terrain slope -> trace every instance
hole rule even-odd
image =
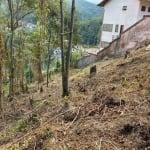
[[[34,104],[31,109],[28,102],[29,94],[26,94],[16,97],[17,110],[18,114],[15,119],[9,115],[6,116],[6,123],[1,123],[0,140],[0,150],[8,150],[13,148],[24,150],[114,150],[129,150],[133,149],[138,150],[150,149],[150,52],[143,48],[132,52],[127,59],[119,58],[111,60],[107,60],[96,63],[97,67],[97,73],[90,76],[89,73],[89,67],[83,70],[73,71],[70,78],[70,96],[62,99],[61,96],[61,79],[59,75],[55,76],[48,89],[44,83],[43,86],[43,93],[39,92],[35,85],[30,90]],[[20,125],[17,121],[20,120],[24,121],[25,127]],[[24,132],[18,130],[26,127],[28,129]]]

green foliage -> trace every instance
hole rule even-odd
[[[104,11],[103,9],[95,5],[97,4],[93,4],[84,0],[76,0],[76,14],[77,20],[75,21],[74,34],[75,32],[74,40],[75,44],[77,43],[81,43],[82,40],[82,44],[87,45],[95,46],[95,45],[99,44],[100,38],[100,30],[102,23],[102,19]],[[69,3],[69,8],[71,4],[71,1],[69,0],[66,1]]]
[[[98,18],[95,18],[95,19],[88,21],[84,22],[81,24],[80,33],[83,40],[83,44],[88,45],[95,45],[99,44],[100,38],[100,28],[102,24],[102,19]]]
[[[121,84],[124,85],[128,83],[129,79],[125,77],[122,77],[121,80]]]
[[[27,149],[32,142],[33,142],[31,137],[29,137],[29,138],[24,140],[22,146],[23,149]]]
[[[37,114],[33,113],[29,115],[28,123],[29,122],[33,124],[38,123],[39,122],[39,118],[38,118]]]
[[[80,50],[76,50],[76,51],[72,53],[71,58],[71,66],[73,67],[77,67],[77,62],[78,64],[79,59],[81,59],[83,55],[82,56],[82,51]]]
[[[61,70],[61,62],[58,58],[56,61],[56,68],[53,70],[56,72],[60,72]]]
[[[27,132],[28,128],[27,122],[21,119],[19,120],[18,120],[17,124],[16,131],[21,132]]]
[[[14,145],[12,150],[20,150],[19,144],[16,144]]]
[[[52,133],[48,128],[45,132],[45,139],[48,139],[52,137]]]
[[[25,76],[27,83],[32,83],[33,81],[33,73],[31,69],[29,68],[28,67],[25,71]]]
[[[87,21],[92,19],[90,18],[95,18],[99,17],[99,18],[103,16],[104,11],[103,8],[101,8],[97,6],[96,5],[96,4],[91,3],[85,0],[76,0],[76,8],[78,12],[77,17],[78,15],[78,19],[82,22]],[[69,3],[69,7],[71,5],[71,1],[69,0],[66,1]]]

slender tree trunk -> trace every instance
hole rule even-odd
[[[40,83],[44,81],[42,73],[42,64],[41,66],[42,62],[41,64],[41,59],[37,62],[37,66],[38,78],[38,83]]]
[[[3,85],[2,81],[3,83],[2,78],[3,80],[2,75],[2,60],[0,60],[0,111],[2,112],[3,107],[2,106],[3,101],[2,103],[3,100],[1,99],[3,98],[2,93],[2,83]],[[1,52],[1,51],[0,50],[0,52]]]
[[[18,64],[19,78],[19,87],[20,91],[24,93],[25,92],[24,77],[24,59],[22,57],[21,53],[23,52],[24,46],[24,39],[22,35],[23,35],[23,31],[21,31],[18,37],[20,42],[19,48],[18,51],[19,51],[18,55],[21,60],[20,63],[16,63]]]
[[[4,98],[3,88],[2,90],[3,87],[3,70],[2,72],[3,66],[3,59],[4,55],[3,57],[4,53],[4,46],[3,39],[0,33],[0,59],[1,57],[0,62],[0,112],[2,116],[3,120],[4,119],[3,108],[3,102],[4,100],[3,101]]]
[[[60,8],[61,12],[60,10],[61,16],[61,42],[62,58],[62,85],[63,91],[62,96],[64,97],[69,95],[68,80],[69,82],[69,73],[70,61],[70,57],[72,46],[73,34],[74,20],[75,4],[75,0],[72,0],[71,18],[70,22],[71,22],[70,28],[69,39],[68,48],[66,53],[66,57],[64,57],[64,23],[63,8],[63,0],[60,0]]]
[[[10,45],[10,70],[9,81],[10,79],[9,94],[12,98],[14,94],[14,52],[13,45],[14,31],[14,25],[13,14],[13,10],[12,6],[13,8],[12,0],[8,0],[8,4],[10,13],[10,19],[11,23],[10,21],[11,27],[11,31],[10,40],[9,45],[10,43],[9,47]]]
[[[10,74],[9,78],[10,82],[9,95],[12,96],[14,95],[14,57],[13,42],[13,35],[14,37],[13,33],[14,35],[13,31],[12,31],[10,39]]]
[[[68,87],[69,83],[68,85],[69,76],[69,72],[70,62],[70,57],[72,49],[73,34],[74,23],[74,19],[75,5],[75,0],[72,0],[72,6],[71,15],[71,19],[70,23],[71,21],[70,30],[69,38],[68,49],[66,55],[66,82],[65,80],[66,84],[65,82],[66,86],[66,90],[67,89],[70,89]],[[68,90],[67,91],[67,96],[69,94]]]
[[[22,92],[24,93],[25,92],[24,79],[24,71],[25,70],[21,69],[21,73],[20,82],[20,87]]]
[[[62,68],[62,91],[63,89],[62,94],[63,98],[66,94],[68,92],[64,89],[66,89],[65,84],[64,80],[65,82],[65,77],[64,79],[65,75],[65,69],[64,54],[64,21],[63,6],[63,0],[60,0],[60,8],[61,22],[61,54]]]
[[[47,88],[49,85],[49,73],[50,63],[51,55],[49,49],[50,51],[50,44],[51,36],[50,34],[48,41],[48,47],[47,48],[48,52],[48,56],[47,69]]]

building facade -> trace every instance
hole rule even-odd
[[[140,20],[146,15],[150,15],[150,0],[103,0],[97,5],[103,7],[105,11],[104,16],[102,29],[101,36],[101,40],[100,47],[104,48],[108,46],[112,41],[119,37],[122,32],[126,30]]]

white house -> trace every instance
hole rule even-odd
[[[120,36],[121,33],[140,20],[146,15],[150,15],[150,0],[101,0],[101,2],[97,5],[103,7],[105,11],[104,16],[102,30],[101,37],[101,41],[100,46],[103,48],[108,46],[110,42],[111,42],[115,39]]]

